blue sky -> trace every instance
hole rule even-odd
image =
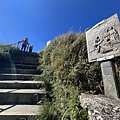
[[[29,39],[29,43],[34,46],[33,52],[37,52],[45,48],[47,41],[52,40],[56,37],[60,35],[64,34],[71,30],[72,30],[76,33],[80,32],[84,32],[86,28],[94,26],[94,25],[102,20],[107,18],[116,13],[117,13],[120,19],[120,1],[118,0],[0,0],[0,43],[9,43],[11,44],[16,43],[20,40],[25,39],[23,38],[27,36]]]

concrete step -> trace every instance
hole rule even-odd
[[[42,71],[34,69],[23,69],[9,68],[0,68],[0,73],[4,73],[15,74],[41,74],[42,72]]]
[[[12,64],[6,63],[0,63],[0,68],[14,68],[18,69],[16,68],[23,69],[36,69],[37,67],[37,65],[30,65],[22,64],[18,64],[10,63]]]
[[[23,53],[25,54],[17,52],[20,54],[14,54],[6,56],[6,58],[1,61],[0,62],[0,67],[2,68],[6,67],[10,66],[8,67],[14,66],[18,67],[22,66],[22,68],[25,68],[23,66],[29,66],[31,69],[31,67],[34,68],[31,66],[37,66],[38,64],[39,59],[38,58],[38,53],[37,55],[36,54],[37,53],[33,53],[33,55],[35,54],[36,55],[36,56],[35,56],[31,56],[31,53]]]
[[[46,95],[46,93],[45,89],[0,89],[0,103],[1,105],[10,104],[37,104],[42,97]]]
[[[13,53],[9,55],[12,57],[25,57],[23,58],[27,57],[26,58],[28,57],[35,58],[39,56],[39,54],[38,53],[30,52],[32,53],[28,52],[23,52],[19,51],[21,52],[15,52],[13,55]]]
[[[23,57],[18,57],[15,56],[11,57],[11,60],[16,61],[29,61],[30,60],[31,62],[35,62],[33,61],[38,62],[39,61],[38,57],[25,57],[27,58]]]
[[[13,61],[14,64],[19,64],[32,65],[39,65],[38,61]],[[10,62],[10,64],[11,64],[11,63]]]
[[[15,81],[11,80],[13,81],[8,80],[10,81],[0,81],[0,89],[42,89],[44,86],[44,82],[42,81],[22,81],[18,80],[20,81],[14,80]]]
[[[16,61],[20,61],[21,63],[21,61],[26,62],[38,62],[39,61],[38,57],[29,57],[25,56],[27,57],[21,56],[18,57],[14,56],[13,57],[7,56],[7,58],[5,58],[5,61],[10,62]]]
[[[10,62],[13,62],[17,64],[17,63],[28,64],[38,64],[39,60],[36,56],[36,58],[26,57],[28,58],[20,57],[14,57],[10,59]]]
[[[15,61],[13,60],[18,61],[22,61],[20,60],[25,61],[26,61],[30,60],[31,62],[36,61],[38,62],[39,58],[38,56],[24,55],[25,54],[21,55],[17,56],[19,55],[13,55],[9,56],[9,60],[11,60]]]
[[[32,80],[23,79],[25,80],[15,79],[11,79],[13,80],[7,79],[1,79],[0,81],[34,81],[31,79]]]
[[[37,120],[36,116],[39,115],[41,107],[40,105],[18,105],[12,104],[14,105],[10,104],[12,105],[0,105],[0,120]]]
[[[0,80],[18,80],[16,79],[23,80],[28,80],[33,79],[31,78],[35,75],[31,74],[0,74]]]

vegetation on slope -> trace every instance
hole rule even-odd
[[[4,62],[2,61],[6,62],[4,61],[8,62],[9,60],[9,53],[12,54],[15,52],[19,51],[19,47],[17,46],[12,46],[9,44],[2,44],[1,42],[0,47],[0,63]]]
[[[88,92],[92,91],[94,93],[103,93],[103,86],[100,69],[100,64],[97,62],[93,63],[89,63],[88,60],[87,56],[86,39],[85,34],[80,33],[78,34],[72,33],[74,32],[70,32],[68,33],[60,36],[54,39],[44,50],[39,52],[40,56],[40,64],[39,69],[43,69],[43,73],[39,77],[45,80],[47,84],[47,90],[51,91],[50,92],[49,99],[44,103],[43,107],[43,111],[41,114],[39,119],[42,120],[86,120],[88,119],[87,112],[81,108],[78,98],[81,92]]]

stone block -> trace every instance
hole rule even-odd
[[[106,96],[116,99],[118,99],[120,95],[119,94],[119,82],[116,76],[116,73],[114,63],[111,61],[105,61],[101,63],[101,67],[103,80],[104,88],[104,92]]]

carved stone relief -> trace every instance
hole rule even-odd
[[[86,36],[87,44],[88,54],[89,62],[96,61],[97,61],[97,59],[104,57],[111,56],[109,55],[119,54],[120,50],[120,25],[119,20],[117,14],[114,15],[106,20],[102,21],[104,22],[99,23],[92,28],[86,32]]]
[[[119,49],[117,48],[114,49],[113,45],[114,47],[114,44],[116,44],[120,43],[120,41],[118,31],[111,26],[112,27],[108,27],[104,32],[103,36],[100,38],[100,36],[97,36],[95,40],[94,46],[93,47],[93,51],[90,52],[92,52],[96,50],[97,50],[97,53],[105,54],[105,53],[115,50],[115,51]]]

